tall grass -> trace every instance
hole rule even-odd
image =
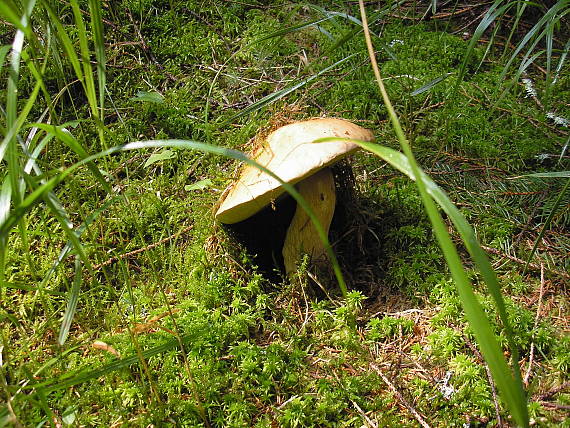
[[[386,148],[366,143],[359,143],[362,147],[381,157],[415,181],[426,211],[457,288],[466,317],[474,333],[482,353],[505,402],[518,425],[529,426],[528,410],[519,367],[517,350],[496,275],[478,242],[472,229],[464,217],[431,179],[425,175],[418,165],[384,85],[376,60],[367,22],[366,12],[363,1],[359,0],[365,38],[374,74],[391,122],[403,152],[403,156]],[[483,278],[494,301],[507,335],[507,339],[513,356],[512,369],[508,366],[490,323],[475,295],[468,274],[450,237],[449,233],[437,208],[435,202],[446,212],[456,227]]]

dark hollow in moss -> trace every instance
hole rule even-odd
[[[260,272],[269,279],[280,281],[279,272],[284,272],[284,264],[282,250],[287,230],[296,210],[296,202],[290,195],[283,195],[272,204],[246,220],[233,224],[223,226],[237,242],[241,244],[252,257]]]
[[[222,225],[229,234],[247,253],[262,274],[274,282],[282,282],[284,275],[284,261],[282,251],[287,231],[296,211],[297,203],[290,195],[285,194],[280,197],[269,206],[244,221],[229,225]],[[330,237],[342,235],[350,218],[345,214],[351,210],[346,207],[354,206],[354,178],[350,166],[344,162],[340,162],[332,167],[336,187],[337,201],[329,235]],[[321,280],[323,285],[334,282],[332,271],[328,266],[318,266],[309,265],[309,269]]]

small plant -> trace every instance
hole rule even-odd
[[[412,320],[403,318],[395,318],[387,316],[382,318],[375,318],[369,321],[367,327],[368,332],[367,337],[368,340],[373,341],[390,340],[413,333],[414,322]]]

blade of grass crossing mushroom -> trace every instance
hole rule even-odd
[[[469,253],[474,260],[496,305],[510,347],[513,351],[513,360],[518,360],[518,353],[511,327],[508,318],[498,279],[486,254],[481,247],[472,227],[442,189],[428,176],[422,172],[423,180],[426,186],[426,190],[448,216],[456,227]],[[402,153],[387,147],[367,142],[352,140],[347,140],[358,144],[363,148],[373,153],[410,178],[415,181],[416,179],[408,158]],[[314,142],[324,142],[328,139],[321,139]],[[517,373],[518,364],[512,367]]]
[[[525,427],[529,425],[528,409],[520,375],[516,370],[514,377],[505,359],[488,320],[474,293],[466,271],[463,267],[461,260],[438,210],[428,191],[426,176],[421,170],[417,163],[383,83],[376,60],[370,36],[367,27],[366,13],[363,0],[359,0],[359,4],[366,43],[375,77],[397,138],[409,163],[426,211],[439,244],[458,290],[459,296],[467,319],[472,329],[486,361],[502,396],[515,420],[519,425]],[[518,365],[518,359],[512,365]]]
[[[166,147],[195,150],[207,153],[223,156],[247,163],[271,176],[281,183],[283,187],[307,213],[314,224],[320,238],[325,245],[327,253],[330,258],[333,269],[343,295],[347,295],[347,288],[339,264],[330,244],[326,233],[311,208],[297,191],[294,186],[283,181],[271,171],[256,162],[240,151],[235,150],[189,140],[151,140],[149,141],[139,141],[113,147],[83,159],[58,174],[39,186],[31,193],[17,206],[10,212],[5,222],[0,225],[0,237],[6,236],[18,221],[29,211],[40,202],[44,201],[45,195],[79,168],[92,162],[118,152],[150,148],[162,148]],[[67,236],[72,241],[78,238],[71,233]]]

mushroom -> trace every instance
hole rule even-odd
[[[311,144],[315,140],[328,137],[348,138],[369,141],[373,139],[372,133],[368,130],[342,119],[323,118],[295,122],[277,129],[267,136],[259,151],[252,156],[255,161],[274,173],[285,182],[296,185],[298,191],[303,197],[316,215],[327,234],[333,217],[336,200],[334,179],[330,166],[358,149],[358,145],[350,142],[334,140],[316,144]],[[233,224],[247,219],[269,205],[286,191],[278,180],[250,165],[246,165],[237,180],[228,187],[223,195],[215,217],[220,223]],[[295,270],[302,254],[308,254],[313,262],[326,257],[326,250],[319,238],[316,230],[309,217],[301,206],[297,206],[294,216],[287,230],[282,252],[284,259],[286,273],[289,274]]]

